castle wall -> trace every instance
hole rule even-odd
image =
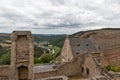
[[[34,80],[33,65],[34,65],[33,61],[34,63],[33,59],[34,61],[34,47],[32,35],[30,31],[13,31],[12,35],[11,36],[11,42],[12,40],[11,49],[11,63],[10,67],[11,71],[10,76],[10,80],[20,80],[18,79],[23,80],[25,79]]]
[[[64,63],[57,68],[57,73],[60,75],[71,76],[80,75],[81,73],[81,69],[82,65],[84,62],[87,55],[80,53],[82,54],[80,54],[76,56],[75,56],[71,62]]]
[[[56,68],[56,70],[45,72],[35,73],[34,75],[36,80],[37,79],[44,78],[54,76],[62,76],[60,75],[71,76],[80,75],[81,73],[81,69],[82,65],[84,62],[86,55],[82,54],[79,55],[78,55],[74,58],[72,58],[74,59],[70,62],[63,63]]]
[[[10,74],[10,66],[8,65],[4,65],[2,66],[1,64],[0,69],[0,80],[9,80]]]
[[[80,74],[81,70],[80,72],[80,62],[76,59],[74,59],[70,62],[64,63],[57,68],[57,73],[61,75],[70,76],[71,76],[75,75]]]
[[[10,66],[8,65],[4,65],[2,66],[1,64],[0,69],[0,77],[9,77],[10,73]]]
[[[50,77],[57,76],[58,75],[56,70],[54,70],[52,71],[42,72],[38,73],[34,73],[34,78],[37,79],[45,78]]]

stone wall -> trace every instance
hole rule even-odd
[[[39,79],[40,80],[68,80],[70,79],[66,76],[53,76],[55,77],[51,77]]]
[[[75,56],[71,62],[68,62],[63,64],[58,67],[57,68],[57,73],[60,75],[71,76],[80,75],[81,74],[81,70],[82,64],[83,64],[85,59],[87,55],[81,53],[81,54]]]
[[[33,59],[34,61],[34,48],[33,39],[32,35],[30,31],[13,31],[12,35],[11,36],[11,43],[12,41],[11,46],[11,62],[10,69],[11,67],[10,80],[28,79],[33,80],[34,80],[33,67],[34,63]]]
[[[81,69],[82,65],[84,62],[86,55],[82,54],[78,55],[70,62],[63,63],[56,68],[56,70],[44,72],[36,73],[34,75],[36,80],[37,79],[46,78],[46,77],[59,76],[64,75],[69,77],[70,76],[80,75],[81,73]]]
[[[9,80],[10,74],[10,67],[11,66],[7,65],[2,66],[1,64],[0,69],[0,80]]]
[[[78,59],[73,59],[72,62],[70,62],[64,63],[57,68],[57,73],[61,75],[71,76],[75,75],[80,74],[81,70],[80,72],[80,63],[76,60]]]
[[[0,80],[9,80],[9,77],[0,77]]]
[[[38,73],[34,73],[34,78],[37,79],[45,78],[50,77],[57,76],[58,75],[56,70],[54,70],[52,71],[42,72]]]

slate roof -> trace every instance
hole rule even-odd
[[[98,52],[98,50],[93,44],[90,39],[85,39],[81,38],[83,39],[79,38],[69,38],[72,51],[73,54],[85,53],[89,53]]]

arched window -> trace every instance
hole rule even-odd
[[[81,71],[84,72],[84,68],[82,66]]]
[[[86,68],[86,74],[89,75],[89,70],[90,69]]]

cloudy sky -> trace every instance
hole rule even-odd
[[[14,30],[30,30],[33,32],[31,33],[50,34],[71,34],[79,31],[86,30],[96,29],[105,28],[120,28],[120,0],[0,0],[0,32],[5,32],[10,33]]]

